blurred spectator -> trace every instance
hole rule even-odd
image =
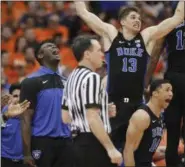
[[[11,54],[10,60],[10,64],[14,64],[14,62],[20,60],[24,60],[24,51],[27,46],[27,42],[24,36],[21,36],[16,39],[14,52],[15,53]]]
[[[36,60],[35,61],[34,48],[32,47],[27,47],[25,50],[25,54],[26,68],[26,73],[27,75],[32,73],[38,70],[40,66]]]
[[[39,9],[39,2],[34,1],[30,1],[26,4],[28,4],[28,8],[26,13],[24,14],[20,20],[20,24],[21,28],[25,29],[24,28],[26,27],[29,28],[33,28],[31,27],[35,26],[35,22],[36,14]]]
[[[9,53],[7,51],[3,50],[1,52],[1,66],[3,67],[7,67],[9,64]]]
[[[23,53],[25,48],[26,48],[27,44],[26,38],[23,36],[19,37],[18,37],[15,44],[15,51],[14,49],[15,53]]]
[[[70,71],[76,67],[77,66],[77,62],[72,52],[71,48],[68,45],[67,46],[65,42],[60,39],[62,39],[62,35],[59,33],[58,33],[54,35],[53,40],[56,45],[59,49],[60,50],[61,62],[60,64],[63,66],[68,66],[68,67]]]
[[[17,81],[17,77],[16,73],[13,68],[13,67],[10,63],[10,53],[6,51],[1,51],[1,61],[2,59],[1,66],[2,64],[1,69],[1,84],[3,84],[3,86],[4,86],[9,83],[13,83]]]
[[[137,1],[135,2],[137,6],[141,9],[143,13],[152,17],[157,18],[162,10],[164,9],[164,5],[163,2],[151,1],[145,1],[147,2],[143,1]]]
[[[18,59],[20,60],[15,60],[13,66],[14,66],[14,70],[16,71],[18,79],[17,80],[20,84],[22,81],[26,76],[26,69],[25,71],[26,64],[25,60],[21,59],[23,60]]]
[[[11,28],[7,26],[3,26],[2,28],[1,41],[1,49],[11,52],[14,52],[15,39],[13,35],[12,29]]]
[[[37,40],[36,42],[36,37],[33,29],[26,29],[24,33],[25,38],[27,41],[27,45],[33,47],[35,49],[38,44]]]
[[[73,3],[72,2],[69,6],[68,10],[64,13],[63,20],[62,19],[61,24],[66,25],[64,26],[68,27],[70,33],[69,34],[69,43],[72,43],[73,38],[77,36],[78,32],[80,31],[81,25],[81,21],[79,17],[77,17],[76,12],[76,10]]]

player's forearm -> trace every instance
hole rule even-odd
[[[185,5],[184,1],[180,1],[178,4],[176,9],[175,12],[174,16],[178,19],[179,19],[180,23],[179,24],[183,21],[185,17],[184,12],[185,12],[184,9],[185,11],[184,5]]]
[[[21,120],[21,129],[22,133],[23,149],[23,155],[26,156],[31,156],[31,116],[25,115],[24,114]],[[29,112],[28,110],[27,113]]]
[[[164,37],[179,25],[184,21],[184,2],[179,2],[174,15],[170,18],[166,19],[160,23],[157,27],[157,29],[155,29],[152,33],[151,31],[152,36],[151,34],[151,39],[159,39]]]
[[[108,135],[105,130],[102,122],[99,116],[96,116],[96,117],[88,119],[89,125],[92,132],[100,142],[107,151],[110,150],[114,149],[115,148]]]
[[[130,166],[134,167],[135,166],[134,153],[133,149],[129,148],[130,149],[126,148],[125,149],[123,155],[124,159],[124,163],[126,167],[132,167]]]
[[[75,2],[77,1],[74,2],[77,13],[79,16],[83,17],[84,14],[88,14],[86,13],[88,12],[86,7],[85,2]]]
[[[62,120],[65,124],[69,124],[73,121],[72,120],[70,116],[69,111],[67,110],[62,109]]]
[[[31,145],[30,147],[31,143],[31,126],[27,124],[23,123],[24,125],[22,127],[22,132],[23,146],[23,152],[24,156],[30,156],[31,154]]]

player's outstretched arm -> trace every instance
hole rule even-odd
[[[117,32],[116,28],[112,25],[104,22],[94,14],[88,11],[86,7],[85,2],[80,2],[78,1],[73,3],[75,3],[76,10],[77,12],[77,14],[91,29],[96,33],[101,36],[109,36],[110,40],[113,40],[117,34]]]
[[[123,152],[124,162],[126,167],[135,166],[134,153],[134,152],[138,147],[143,136],[144,131],[149,127],[150,121],[149,115],[144,111],[142,110],[137,110],[132,116],[130,120],[128,130],[127,128],[126,141],[125,147]]]
[[[148,40],[147,41],[160,39],[161,38],[165,36],[169,33],[176,27],[182,23],[185,17],[184,14],[184,5],[185,5],[183,1],[180,1],[177,6],[176,11],[175,9],[175,14],[171,17],[167,19],[166,19],[159,24],[160,25],[150,27],[145,29],[142,33],[143,33],[143,36],[148,36]]]

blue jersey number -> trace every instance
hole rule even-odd
[[[176,32],[177,40],[176,48],[177,50],[181,50],[185,49],[184,45],[185,47],[185,40],[183,40],[183,32],[184,31],[180,30]]]
[[[153,141],[151,146],[149,150],[151,152],[155,152],[160,143],[161,140],[156,138],[153,140]]]
[[[127,57],[123,58],[123,66],[122,71],[125,72],[136,72],[137,70],[137,59],[135,58],[125,58]]]

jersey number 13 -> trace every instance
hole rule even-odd
[[[125,57],[124,59],[123,57],[123,64],[122,71],[125,72],[132,72],[133,73],[137,71],[137,59],[135,58],[129,58]]]

